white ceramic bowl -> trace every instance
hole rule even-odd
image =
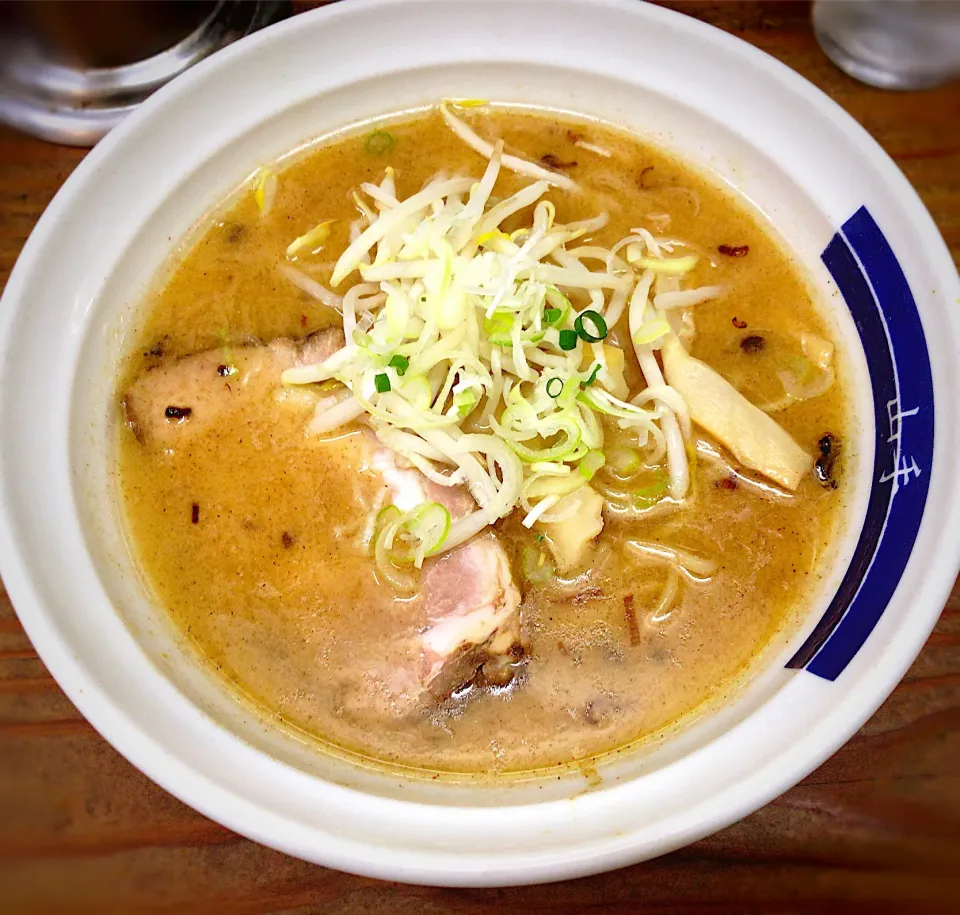
[[[797,782],[847,740],[886,697],[920,650],[955,578],[960,548],[957,273],[931,219],[902,174],[858,125],[805,80],[750,46],[684,16],[625,0],[484,0],[354,0],[287,21],[215,55],[157,94],[88,156],[45,212],[16,266],[0,307],[0,527],[3,576],[28,635],[67,694],[112,744],[158,783],[208,816],[260,842],[329,866],[395,880],[454,885],[512,884],[570,877],[617,867],[676,848],[742,817]],[[396,772],[371,771],[314,751],[255,719],[201,670],[145,596],[125,548],[111,486],[109,428],[115,368],[125,323],[172,243],[255,166],[331,129],[446,96],[480,96],[574,111],[623,125],[672,148],[735,186],[769,217],[809,270],[849,351],[859,424],[850,441],[859,471],[840,560],[803,632],[769,652],[762,671],[731,703],[655,749],[601,765],[601,784],[589,787],[577,770],[554,780],[482,787],[431,783]]]

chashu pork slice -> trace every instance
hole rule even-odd
[[[487,678],[493,681],[508,679],[514,662],[523,655],[520,634],[520,593],[514,582],[507,556],[497,535],[489,531],[424,564],[418,600],[423,621],[408,654],[415,664],[403,670],[375,670],[367,673],[368,686],[378,695],[379,706],[401,716],[435,702],[471,682],[482,668]],[[425,502],[438,502],[447,508],[453,521],[475,510],[476,504],[464,486],[444,487],[429,480],[415,469],[399,468],[395,454],[380,446],[372,462],[389,490],[391,502],[405,511]]]
[[[302,340],[279,338],[267,344],[235,346],[228,357],[221,349],[208,350],[163,363],[144,372],[125,393],[122,404],[126,419],[138,439],[170,447],[190,436],[200,432],[228,416],[250,408],[251,402],[266,390],[279,389],[281,373],[288,368],[323,361],[344,345],[342,330],[330,328],[316,332]]]
[[[409,602],[409,626],[393,635],[388,656],[378,669],[360,672],[360,684],[347,704],[366,706],[391,718],[424,711],[473,680],[482,668],[490,681],[507,679],[522,651],[520,636],[520,594],[514,582],[508,559],[497,535],[489,531],[424,564],[418,596]],[[233,348],[233,374],[225,372],[224,354],[219,348],[172,360],[147,370],[124,394],[123,407],[127,421],[141,443],[171,447],[229,417],[242,417],[272,389],[280,389],[280,374],[288,367],[324,360],[344,344],[340,330],[323,330],[301,341],[280,338],[268,344]],[[384,480],[387,501],[406,511],[428,500],[442,503],[456,520],[474,510],[477,506],[465,486],[445,487],[431,481],[414,468],[401,467],[397,456],[366,432],[363,441],[369,464]]]

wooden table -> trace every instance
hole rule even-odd
[[[797,787],[737,825],[672,855],[614,873],[543,887],[497,890],[444,890],[388,884],[329,871],[260,847],[203,818],[154,785],[99,737],[61,693],[26,639],[5,593],[0,588],[0,913],[120,912],[235,915],[337,913],[404,915],[651,911],[733,913],[815,911],[960,912],[960,586],[953,593],[933,635],[901,685],[853,740]],[[960,87],[894,95],[869,89],[845,77],[828,62],[814,41],[805,3],[704,3],[668,4],[739,35],[800,71],[852,113],[896,160],[930,208],[954,255],[960,260]],[[42,210],[83,156],[82,151],[54,146],[5,131],[0,132],[0,283],[4,281]]]

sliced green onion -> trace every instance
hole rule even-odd
[[[484,319],[482,326],[489,342],[494,345],[504,347],[512,347],[514,342],[513,333],[518,319],[515,313],[497,312],[491,316]],[[545,336],[546,331],[535,331],[529,328],[522,331],[520,337],[523,343],[539,343]]]
[[[384,155],[392,150],[396,144],[396,140],[394,136],[385,130],[376,130],[367,136],[364,146],[366,153],[377,156]]]
[[[495,345],[506,346],[512,346],[512,331],[516,316],[503,312],[498,312],[483,320],[483,329],[487,336],[489,341]]]
[[[403,513],[396,505],[391,504],[381,508],[375,517],[371,540],[371,544],[374,544],[388,526],[401,518]]]
[[[603,452],[598,450],[590,450],[578,464],[579,473],[587,480],[591,480],[596,473],[606,463],[606,458]]]
[[[578,376],[574,375],[567,379],[564,383],[563,390],[557,400],[558,406],[563,409],[571,405],[576,399],[580,389]]]
[[[564,384],[562,379],[556,376],[549,379],[546,384],[546,391],[549,396],[557,399],[563,390]]]
[[[557,323],[563,315],[563,311],[558,308],[546,308],[543,313],[543,320],[548,325],[552,325]]]
[[[378,570],[390,583],[399,588],[409,589],[413,583],[403,574],[398,574],[398,567],[411,561],[407,554],[393,548],[398,530],[404,516],[400,509],[394,505],[388,505],[381,509],[375,518],[371,543]]]
[[[372,541],[375,560],[379,575],[397,589],[406,592],[413,592],[417,582],[406,572],[401,570],[402,566],[409,564],[413,558],[408,551],[397,550],[394,546],[404,514],[393,504],[382,509],[376,516]]]
[[[635,503],[639,507],[649,507],[661,500],[667,490],[669,482],[666,472],[660,471],[655,482],[649,485],[635,490],[633,494]]]
[[[514,321],[514,315],[503,312],[496,312],[488,317],[484,318],[483,325],[483,329],[488,335],[492,334],[509,333]]]
[[[395,368],[399,376],[403,376],[409,366],[409,359],[403,355],[397,354],[390,359],[388,366]]]
[[[592,409],[603,414],[632,422],[645,421],[651,417],[652,412],[646,408],[637,406],[627,402],[621,401],[602,389],[587,389],[579,391],[578,400],[586,404]]]
[[[412,553],[412,558],[415,566],[420,569],[424,558],[437,552],[446,540],[451,526],[451,516],[446,507],[436,502],[422,504],[409,512],[399,526],[398,532],[402,536],[409,534],[418,542]]]
[[[524,487],[524,495],[528,501],[533,502],[549,496],[557,496],[561,498],[571,494],[586,485],[585,479],[578,473],[566,473],[568,474],[535,475],[528,480]]]
[[[580,338],[587,342],[599,342],[607,336],[608,330],[605,320],[600,313],[588,309],[579,314],[575,320],[574,324],[576,331]]]
[[[555,286],[547,286],[545,290],[545,297],[551,306],[559,308],[565,311],[572,308],[572,304],[568,298]]]
[[[531,584],[540,585],[546,584],[554,578],[556,573],[555,567],[544,550],[529,545],[524,547],[521,554],[521,573],[524,579]],[[545,538],[538,533],[537,541],[542,542]]]
[[[374,379],[376,391],[379,393],[386,393],[391,391],[391,383],[389,377],[385,372],[376,374]]]
[[[588,378],[580,384],[581,390],[593,385],[602,367],[600,363],[596,363],[594,366],[592,371]]]
[[[451,519],[449,511],[440,503],[431,502],[421,504],[405,514],[395,505],[385,506],[376,516],[373,528],[374,553],[378,566],[391,581],[395,581],[390,568],[412,564],[420,568],[425,557],[435,554],[443,545],[450,531]]]
[[[573,420],[566,419],[556,423],[558,428],[549,430],[551,434],[559,433],[563,436],[560,441],[553,445],[538,449],[516,441],[508,441],[509,446],[515,451],[522,461],[529,463],[540,461],[557,461],[569,456],[575,450],[581,439],[581,433],[579,425]]]
[[[578,338],[578,334],[576,330],[564,329],[559,332],[559,346],[561,350],[568,351],[575,349]]]
[[[643,463],[638,449],[622,447],[614,447],[607,450],[608,465],[621,477],[627,477],[637,472]]]
[[[411,519],[404,523],[404,527],[409,530],[423,541],[428,555],[436,551],[444,542],[451,526],[451,518],[449,510],[441,504],[436,502],[424,504],[413,510]]]
[[[453,403],[461,416],[465,416],[469,414],[477,404],[478,400],[477,393],[473,390],[463,390],[454,395],[453,399]]]

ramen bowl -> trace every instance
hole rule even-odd
[[[960,282],[935,225],[901,172],[855,122],[797,74],[744,43],[684,16],[633,2],[494,0],[481,5],[443,0],[354,0],[280,23],[213,56],[157,93],[85,159],[42,216],[10,279],[0,309],[0,569],[26,631],[60,686],[95,727],[138,768],[185,802],[244,836],[319,864],[390,880],[458,886],[533,883],[594,873],[662,854],[729,824],[780,794],[818,766],[867,720],[912,663],[937,619],[960,564],[960,419],[957,415]],[[255,167],[321,135],[391,112],[416,109],[444,97],[479,97],[611,122],[667,148],[736,190],[764,214],[809,275],[847,359],[854,394],[849,504],[836,558],[799,630],[771,645],[754,675],[709,713],[652,743],[546,776],[505,779],[434,779],[325,752],[266,720],[228,693],[188,651],[150,598],[131,559],[115,498],[112,435],[117,366],[135,309],[175,243]]]

